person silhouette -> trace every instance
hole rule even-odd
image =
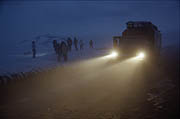
[[[78,50],[78,41],[76,37],[74,37],[74,45],[77,52]]]
[[[68,59],[68,47],[64,41],[62,41],[60,47],[61,47],[62,55],[64,59],[65,63]]]
[[[81,40],[79,41],[80,49],[81,50],[83,50],[84,45],[83,40]]]
[[[91,40],[90,39],[89,44],[90,48],[93,48],[93,41]]]
[[[72,45],[72,40],[69,36],[67,40],[68,50],[71,51],[72,47],[71,49]]]
[[[35,41],[32,41],[32,58],[36,58],[36,46]]]

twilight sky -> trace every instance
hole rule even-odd
[[[155,0],[145,2],[141,1],[92,1],[94,2],[86,1],[27,1],[16,1],[12,2],[11,0],[7,2],[0,2],[0,48],[5,49],[11,49],[17,42],[25,40],[33,40],[37,35],[41,35],[49,33],[54,35],[67,36],[76,36],[80,39],[88,41],[88,40],[92,39],[96,42],[96,46],[107,46],[112,44],[112,36],[116,35],[120,35],[125,28],[125,23],[130,20],[141,21],[150,21],[157,26],[162,33],[164,46],[173,44],[177,44],[179,41],[179,30],[180,32],[179,23],[180,19],[179,18],[179,1],[153,1]]]

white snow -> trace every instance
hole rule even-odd
[[[106,48],[93,49],[89,49],[87,44],[87,42],[85,46],[86,46],[84,50],[80,51],[75,51],[75,49],[73,45],[72,47],[72,51],[68,53],[68,62],[66,63],[62,61],[61,63],[57,62],[57,57],[54,51],[52,43],[52,40],[51,40],[44,38],[39,40],[36,42],[37,54],[37,58],[33,59],[32,57],[31,46],[31,41],[29,40],[18,42],[14,45],[13,50],[10,50],[10,52],[6,52],[4,51],[2,55],[1,53],[0,64],[0,75],[3,74],[14,73],[23,72],[27,72],[29,71],[42,69],[46,68],[50,68],[63,65],[69,63],[90,58],[97,57],[108,54],[109,48],[105,49]],[[163,55],[164,53],[167,58],[167,54],[173,54],[171,53],[166,53],[172,49],[174,49],[176,50],[172,52],[178,51],[177,48],[173,48],[175,47],[171,48],[164,48],[163,52],[162,53]],[[178,56],[177,53],[174,55]],[[173,56],[168,56],[171,57]]]
[[[66,64],[63,60],[63,58],[61,62],[57,62],[57,57],[52,46],[52,42],[47,42],[46,44],[44,40],[43,42],[39,42],[36,44],[37,50],[37,54],[35,59],[32,58],[31,47],[31,41],[29,43],[29,41],[16,46],[15,50],[13,50],[9,53],[6,54],[1,57],[0,62],[0,74],[16,73],[21,72],[27,72],[29,71],[42,69],[46,68],[50,68],[63,65]],[[85,48],[84,50],[80,51],[75,51],[74,46],[72,50],[72,51],[68,53],[68,63],[81,60],[86,59],[105,54],[105,50],[100,50]]]

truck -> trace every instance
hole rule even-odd
[[[126,24],[126,29],[123,31],[121,36],[114,36],[113,39],[113,48],[116,52],[117,53],[122,56],[131,56],[136,55],[134,56],[140,55],[138,56],[144,57],[145,55],[150,56],[158,56],[160,55],[161,43],[161,33],[155,25],[148,21],[128,21]]]

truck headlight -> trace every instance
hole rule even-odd
[[[103,57],[103,58],[107,59],[106,58],[110,59],[108,58],[115,58],[119,56],[117,55],[119,55],[117,51],[112,51],[110,54]]]
[[[136,57],[136,58],[140,59],[144,59],[145,57],[145,53],[143,52],[139,52]]]
[[[118,52],[114,51],[111,51],[113,52],[109,55],[112,57],[117,57],[118,56]]]

